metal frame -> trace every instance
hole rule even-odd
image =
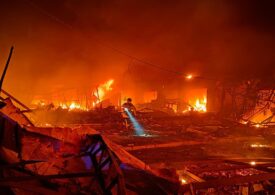
[[[117,159],[114,154],[108,147],[100,135],[96,134],[91,135],[87,135],[85,139],[86,143],[82,150],[82,152],[74,158],[88,157],[92,163],[91,170],[87,170],[87,172],[77,172],[64,174],[48,175],[39,175],[24,168],[24,164],[34,164],[42,161],[33,161],[31,160],[27,162],[22,160],[21,151],[22,153],[22,147],[21,141],[25,135],[32,136],[36,136],[49,137],[38,133],[29,132],[24,128],[4,114],[0,113],[0,141],[1,147],[4,147],[17,153],[20,163],[10,164],[0,167],[0,171],[8,170],[12,170],[20,173],[28,176],[8,177],[4,177],[0,178],[0,186],[5,186],[12,187],[21,183],[34,180],[48,182],[52,179],[91,177],[91,188],[95,181],[98,183],[103,194],[126,194],[124,178]],[[45,189],[45,190],[50,188],[42,185]],[[36,189],[42,189],[41,187]]]

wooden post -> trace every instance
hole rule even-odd
[[[14,47],[12,46],[10,50],[10,51],[6,64],[3,72],[1,77],[0,84],[0,94],[1,92],[3,81],[5,77],[8,66],[13,52]]]

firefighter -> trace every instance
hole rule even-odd
[[[132,100],[133,99],[129,98],[128,97],[127,102],[125,102],[122,106],[123,109],[128,109],[135,117],[136,113],[136,107],[133,105]]]
[[[126,109],[130,112],[135,116],[136,114],[136,109],[134,105],[132,104],[132,100],[133,99],[129,98],[128,97],[127,102],[125,102],[122,106],[122,110],[123,110],[122,114],[123,120],[125,122],[123,122],[127,130],[128,129],[129,129],[130,126],[129,119],[128,115],[126,113],[125,109]]]

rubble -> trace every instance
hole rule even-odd
[[[178,99],[172,99],[158,98],[146,107],[132,113],[127,109],[123,110],[112,105],[103,107],[104,99],[102,99],[111,88],[113,81],[111,79],[92,93],[97,99],[93,101],[93,109],[88,109],[73,101],[62,103],[56,108],[53,103],[45,104],[39,101],[42,105],[34,110],[30,109],[10,94],[1,89],[3,77],[2,76],[0,89],[8,98],[1,97],[0,120],[0,155],[1,165],[0,192],[41,194],[142,194],[229,194],[271,193],[275,191],[274,185],[275,177],[275,131],[273,123],[274,115],[274,90],[262,90],[257,87],[257,82],[248,82],[236,87],[226,88],[222,85],[220,100],[220,112],[207,112],[208,101],[205,95],[205,88],[203,98],[196,98],[184,104],[189,109],[181,110],[182,102]],[[225,103],[228,98],[232,100],[231,111]],[[15,106],[13,102],[17,103],[24,111]],[[232,93],[235,89],[241,94]]]
[[[4,178],[0,182],[4,186],[10,187],[15,192],[20,194],[25,191],[38,192],[43,194],[50,193],[59,193],[63,194],[80,192],[84,194],[88,194],[92,191],[99,193],[108,193],[124,194],[128,191],[139,191],[134,178],[139,178],[138,180],[142,181],[140,177],[152,178],[150,184],[143,183],[144,190],[149,187],[152,190],[163,192],[163,190],[156,185],[153,189],[154,182],[165,182],[167,186],[166,190],[176,190],[176,183],[160,178],[145,164],[128,153],[123,149],[102,136],[94,130],[85,128],[72,129],[72,128],[48,128],[29,126],[24,124],[24,120],[20,121],[22,124],[16,122],[1,112],[0,118],[5,122],[1,124],[1,130],[4,134],[2,138],[2,147],[1,158],[10,168],[3,169]],[[133,174],[139,173],[140,176],[133,178]],[[27,185],[18,186],[17,184],[22,182]],[[28,189],[31,184],[35,188]],[[23,115],[18,112],[14,115]],[[12,110],[16,107],[8,107]],[[8,113],[16,113],[12,111]],[[20,118],[19,116],[14,118]]]

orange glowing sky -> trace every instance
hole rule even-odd
[[[261,2],[247,1],[240,2],[222,0],[218,2],[206,1],[152,1],[100,0],[90,1],[62,0],[58,1],[34,0],[9,0],[1,3],[0,10],[0,66],[4,65],[10,46],[14,45],[15,49],[4,85],[5,89],[20,98],[30,99],[33,94],[40,93],[46,93],[63,88],[83,88],[95,85],[111,78],[118,80],[122,78],[131,78],[127,82],[131,82],[151,88],[157,85],[173,82],[179,76],[160,69],[168,69],[174,72],[183,73],[195,72],[200,75],[208,77],[228,75],[240,77],[253,76],[269,77],[274,75],[275,23],[274,3],[270,1]],[[162,68],[149,66],[129,58],[128,54],[157,65]]]

